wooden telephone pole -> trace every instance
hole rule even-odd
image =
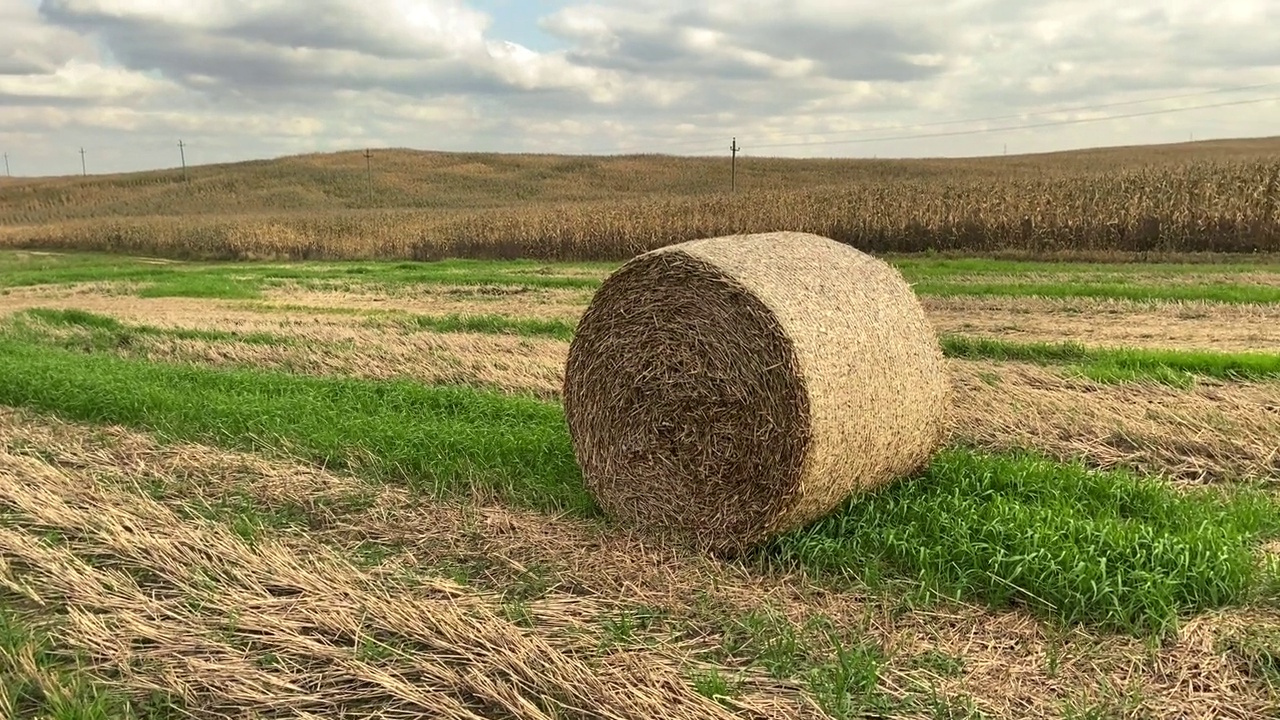
[[[367,191],[369,201],[372,203],[373,198],[372,187],[371,164],[371,159],[372,155],[371,150],[367,148],[364,153],[366,161]]]
[[[731,190],[736,192],[736,155],[741,148],[736,142],[736,136],[732,139],[731,148]]]

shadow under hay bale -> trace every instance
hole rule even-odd
[[[703,239],[668,246],[633,258],[603,283],[579,323],[566,364],[563,399],[568,424],[585,483],[605,511],[619,520],[718,551],[740,550],[825,515],[851,493],[877,487],[921,468],[940,444],[949,389],[940,346],[915,295],[894,267],[848,246],[808,233],[778,232]]]

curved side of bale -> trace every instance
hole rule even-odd
[[[927,462],[945,435],[944,418],[950,391],[943,355],[932,326],[912,289],[895,268],[877,258],[821,236],[795,232],[780,232],[686,242],[679,250],[716,265],[768,306],[792,343],[810,404],[808,450],[792,503],[765,532],[774,533],[797,527],[826,514],[850,494],[872,489],[914,471]]]
[[[801,233],[767,233],[690,241],[639,255],[607,279],[582,317],[566,365],[563,401],[586,486],[609,514],[718,549],[740,549],[825,514],[849,494],[888,482],[926,461],[940,439],[947,388],[940,349],[918,301],[898,272],[883,262],[823,237]]]

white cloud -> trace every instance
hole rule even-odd
[[[11,75],[35,75],[51,73],[63,64],[78,58],[97,58],[92,45],[76,32],[57,27],[41,21],[36,9],[29,0],[0,0],[0,27],[4,28],[5,35],[4,44],[0,46],[0,76]]]
[[[930,133],[937,122],[1121,102],[1280,79],[1280,45],[1273,41],[1280,8],[1268,0],[1224,0],[1208,5],[1182,0],[1138,0],[1122,4],[1097,0],[904,0],[874,4],[836,0],[597,0],[591,4],[570,0],[525,23],[560,43],[553,51],[494,36],[492,18],[461,0],[45,0],[0,0],[0,24],[10,30],[0,54],[0,143],[24,173],[70,172],[67,147],[95,149],[96,171],[173,164],[177,137],[190,144],[195,161],[222,161],[362,143],[453,149],[502,150],[722,152],[734,134],[750,154],[962,154],[1019,151],[1229,135],[1273,134],[1274,106],[1258,105],[1003,133],[840,145],[831,140]],[[1250,94],[1226,94],[1099,110],[1103,115],[1239,99]],[[1027,124],[1089,115],[1065,110],[1055,115],[1026,115]],[[985,127],[971,123],[936,128],[942,132]],[[1280,95],[1280,85],[1251,96]]]
[[[116,101],[124,99],[142,99],[177,90],[176,84],[139,73],[79,60],[71,60],[47,74],[28,74],[0,75],[0,95],[16,99],[49,100],[78,100],[88,103],[100,101]]]

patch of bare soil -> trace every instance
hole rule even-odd
[[[1226,304],[1199,302],[1143,303],[1121,300],[1085,299],[925,297],[920,299],[936,331],[1019,341],[1076,342],[1089,346],[1238,351],[1280,352],[1280,305]]]
[[[688,646],[715,642],[716,624],[764,607],[773,607],[798,626],[815,617],[870,639],[889,656],[877,689],[896,697],[931,687],[943,696],[969,696],[980,711],[995,717],[1065,717],[1066,703],[1108,708],[1122,715],[1170,718],[1257,718],[1280,710],[1275,697],[1225,645],[1244,628],[1280,627],[1276,614],[1248,609],[1202,615],[1157,647],[1132,638],[1053,630],[1023,614],[962,607],[914,611],[888,599],[818,588],[800,575],[752,573],[739,566],[587,523],[487,505],[432,504],[390,486],[366,487],[358,480],[288,463],[195,445],[160,446],[141,434],[62,423],[21,411],[0,411],[0,503],[22,522],[0,534],[7,564],[1,568],[10,590],[78,608],[63,638],[107,664],[146,659],[127,682],[135,691],[172,687],[172,678],[193,676],[186,691],[210,707],[236,712],[270,712],[293,706],[320,713],[341,704],[394,703],[396,707],[450,708],[438,693],[465,689],[522,717],[536,716],[517,700],[532,689],[560,698],[590,690],[589,708],[608,704],[623,718],[650,711],[661,717],[715,716],[673,680],[672,657]],[[575,641],[565,627],[598,609],[638,605],[659,608],[708,629],[687,642],[605,656],[594,679],[566,654]],[[500,588],[538,568],[549,580],[542,599],[530,602],[537,630],[524,633],[499,619],[477,590],[430,580],[420,587],[395,585],[397,567],[441,565],[475,567]],[[223,529],[178,519],[174,512],[193,503],[247,495],[265,507],[307,507],[313,528],[247,545]],[[791,684],[761,682],[739,707],[777,716],[804,716]],[[368,571],[345,564],[335,549],[358,544],[395,548],[395,560]],[[361,634],[400,649],[373,667],[354,647]],[[469,660],[511,682],[504,696],[461,663]],[[140,570],[141,580],[107,582],[107,564]],[[146,500],[130,484],[164,487],[162,502]],[[290,661],[265,668],[252,658],[267,651]],[[367,498],[358,510],[335,512],[350,497]],[[56,545],[38,539],[51,529],[65,539]],[[674,693],[665,708],[650,704],[665,693]],[[232,636],[220,632],[234,616]]]

